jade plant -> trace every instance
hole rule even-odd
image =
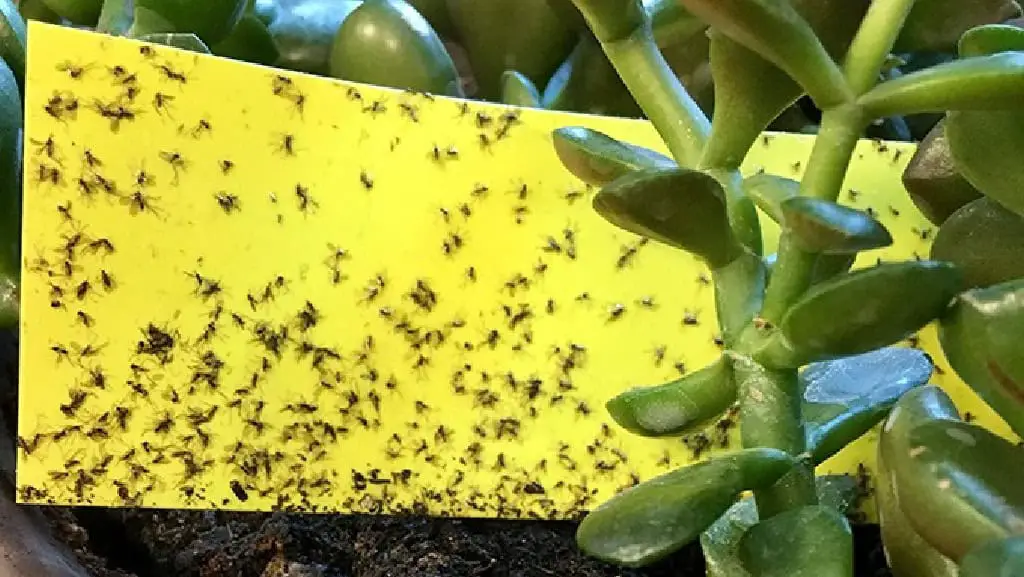
[[[592,208],[611,225],[695,255],[711,271],[723,352],[715,362],[669,383],[632,388],[607,401],[607,409],[619,426],[644,437],[678,436],[698,430],[738,403],[742,449],[668,473],[623,491],[591,512],[578,527],[577,542],[587,554],[628,567],[649,564],[700,538],[712,576],[852,576],[852,530],[841,506],[821,493],[814,467],[884,420],[879,447],[879,517],[890,562],[899,576],[1020,574],[1024,554],[1024,487],[1019,482],[1024,450],[981,426],[961,420],[947,395],[929,383],[934,367],[929,355],[901,343],[937,320],[942,348],[953,369],[1020,435],[1024,435],[1024,304],[1024,166],[1024,31],[1011,26],[978,25],[962,34],[956,59],[906,74],[891,76],[886,69],[916,10],[914,0],[875,1],[851,21],[851,2],[756,0],[680,0],[683,7],[709,26],[711,72],[715,83],[714,119],[709,120],[670,70],[655,41],[650,17],[638,0],[572,0],[607,57],[670,151],[671,157],[579,126],[562,127],[553,133],[554,147],[567,170],[598,189]],[[920,148],[905,178],[917,204],[940,227],[929,258],[902,262],[865,258],[871,265],[853,268],[857,255],[891,245],[893,237],[873,215],[837,202],[857,143],[876,119],[924,113],[945,115],[930,142]],[[804,93],[822,112],[821,124],[801,181],[763,173],[744,177],[739,166],[766,126]],[[777,254],[764,255],[758,209],[781,226]]]

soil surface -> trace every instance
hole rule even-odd
[[[207,511],[42,507],[56,537],[68,545],[82,563],[95,577],[598,577],[687,577],[705,575],[704,562],[699,546],[690,545],[657,565],[639,570],[622,569],[585,557],[574,545],[575,522],[510,521],[356,515],[250,514]],[[9,428],[16,422],[17,344],[13,334],[0,334],[0,409]],[[859,525],[855,527],[856,577],[888,577],[877,526]],[[10,499],[14,490],[5,479],[2,488]]]
[[[98,577],[152,576],[353,577],[545,577],[552,576],[567,577],[686,577],[704,575],[703,557],[698,546],[689,546],[663,562],[641,570],[620,569],[583,556],[574,546],[575,523],[561,522],[465,520],[409,517],[386,517],[160,511],[51,508],[49,515],[59,536],[71,545],[82,562]],[[856,527],[856,577],[889,577],[876,526]]]

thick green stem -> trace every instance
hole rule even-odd
[[[906,18],[914,4],[915,0],[888,0],[872,2],[849,48],[843,65],[844,73],[854,94],[859,96],[874,86],[877,82],[880,71],[902,28]]]
[[[635,29],[632,33],[624,37],[602,43],[605,53],[632,95],[667,145],[676,162],[685,167],[695,167],[701,156],[710,128],[710,121],[685,89],[658,49],[648,26],[644,25]]]
[[[859,109],[852,105],[845,105],[824,112],[819,132],[801,184],[801,194],[834,202],[838,197],[854,150],[866,123]],[[810,283],[817,255],[800,250],[787,234],[783,233],[774,272],[768,287],[761,316],[766,320],[777,325],[787,310],[806,290]]]
[[[764,447],[775,448],[796,456],[806,453],[806,440],[801,415],[801,396],[796,369],[780,370],[768,369],[747,356],[739,353],[731,353],[735,378],[740,388],[741,405],[740,410],[742,444],[744,448]],[[783,511],[817,503],[814,480],[813,467],[809,461],[802,461],[772,487],[754,492],[760,518],[765,519]]]

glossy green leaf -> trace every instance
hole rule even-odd
[[[742,331],[760,310],[763,303],[767,282],[767,270],[761,258],[747,250],[727,265],[712,270],[712,276],[715,287],[715,299],[718,322],[727,346],[731,346]]]
[[[19,307],[19,285],[21,268],[20,255],[21,229],[22,124],[22,104],[15,78],[9,66],[0,58],[0,328],[10,328],[17,325]]]
[[[851,577],[853,573],[853,538],[851,529],[845,516],[828,507],[816,505],[786,511],[768,519],[760,521],[746,531],[740,541],[739,552],[744,565],[751,573],[760,577]]]
[[[657,44],[662,47],[679,43],[705,30],[708,26],[693,15],[677,0],[644,0],[643,4],[650,21],[651,30]]]
[[[338,31],[333,43],[330,61],[330,72],[333,77],[371,84],[459,97],[463,95],[458,73],[450,56],[441,40],[422,16],[404,0],[366,0],[345,19]]]
[[[1006,51],[1024,51],[1024,29],[1017,26],[1004,24],[990,24],[968,30],[960,39],[958,45],[958,54],[962,57],[978,56]]]
[[[253,14],[246,14],[227,37],[211,48],[212,53],[221,56],[266,65],[272,65],[277,61],[279,54],[277,47],[265,24]]]
[[[635,387],[614,397],[606,403],[606,408],[614,420],[622,427],[640,436],[657,437],[682,435],[702,428],[727,410],[736,400],[737,390],[729,363],[721,357],[710,365],[671,382],[655,386]]]
[[[502,76],[502,91],[501,100],[504,104],[516,106],[533,107],[535,108],[540,107],[541,96],[536,87],[529,78],[515,71],[510,71],[505,72]]]
[[[60,24],[63,20],[61,16],[48,7],[43,0],[21,0],[17,5],[18,10],[25,21],[32,20],[56,24]]]
[[[940,341],[950,364],[963,380],[997,411],[1017,434],[1024,437],[1024,347],[1021,340],[1024,335],[1024,277],[986,288],[970,290],[959,295],[952,309],[942,320],[940,326]]]
[[[961,288],[961,276],[951,263],[923,260],[880,264],[871,268],[855,270],[814,286],[787,312],[782,321],[782,333],[795,351],[808,360],[863,353],[904,339],[940,315]]]
[[[643,116],[640,109],[597,41],[589,31],[581,34],[576,46],[547,82],[541,100],[546,109],[580,112],[599,115],[635,117]]]
[[[1011,212],[998,203],[988,198],[980,198],[959,209],[939,228],[931,249],[932,259],[954,262],[963,273],[966,287],[985,287],[1024,276],[1024,258],[1020,255],[1024,244],[1024,216]]]
[[[701,547],[706,561],[708,577],[752,577],[740,560],[738,549],[740,541],[747,529],[757,523],[758,517],[756,505],[752,497],[747,496],[734,504],[700,536]],[[842,514],[849,512],[858,497],[857,481],[851,475],[823,475],[815,478],[819,503]]]
[[[133,35],[138,36],[145,34],[170,32],[193,33],[207,45],[215,43],[226,37],[242,17],[246,4],[246,0],[134,0],[137,17],[133,30]],[[173,29],[157,29],[139,22],[137,11],[141,8],[151,11],[173,25]]]
[[[79,25],[90,26],[96,23],[102,7],[103,0],[43,0],[44,3],[54,12],[73,23]]]
[[[938,386],[926,385],[911,390],[898,401],[896,406],[889,414],[881,430],[877,454],[878,474],[875,478],[875,496],[880,526],[887,559],[895,577],[957,577],[956,565],[936,550],[917,533],[901,509],[902,490],[907,489],[901,484],[901,491],[896,490],[897,474],[894,465],[900,464],[911,447],[908,438],[909,432],[917,425],[932,419],[958,420],[959,416],[951,399]]]
[[[24,85],[26,56],[27,31],[25,22],[18,10],[10,0],[0,0],[0,57],[7,63],[14,75],[19,89],[23,89]]]
[[[941,225],[953,213],[966,204],[980,197],[980,193],[962,176],[956,168],[945,132],[945,119],[936,124],[918,146],[902,176],[902,182],[911,199],[924,216],[934,224]]]
[[[695,539],[732,505],[741,491],[769,486],[794,465],[792,459],[782,451],[761,448],[742,450],[670,472],[626,490],[601,505],[587,516],[578,527],[576,537],[578,545],[588,554],[602,560],[624,566],[644,566],[663,558]]]
[[[408,0],[411,5],[424,17],[435,31],[441,36],[445,38],[454,36],[454,28],[447,6],[446,0]]]
[[[675,161],[664,155],[652,150],[620,141],[598,131],[586,127],[573,126],[556,129],[552,134],[556,153],[563,164],[570,172],[585,183],[596,185],[605,185],[627,174],[644,169],[673,169],[676,165]]]
[[[1024,534],[1014,537],[986,542],[971,550],[962,560],[960,566],[960,577],[1016,577],[1024,575]]]
[[[846,84],[841,72],[807,21],[788,3],[766,0],[680,0],[691,12],[731,39],[754,51],[786,73],[808,92],[820,107],[827,107],[843,101],[846,95],[843,89]]]
[[[714,109],[716,113],[706,155],[715,166],[739,167],[749,148],[771,122],[794,103],[804,91],[787,74],[767,60],[759,52],[748,48],[713,28],[709,31],[710,39],[710,67],[714,77]],[[869,0],[793,0],[788,4],[808,22],[830,55],[835,58],[842,58],[869,4]]]
[[[347,17],[361,4],[361,0],[291,0],[286,4],[282,4],[275,17],[268,26],[268,30],[276,45],[279,55],[274,64],[278,67],[321,75],[329,75],[332,44],[339,29]],[[372,49],[372,45],[362,53],[364,58],[372,58]]]
[[[777,223],[783,222],[782,203],[799,195],[800,183],[791,179],[762,172],[744,179],[743,184],[743,190],[767,216]]]
[[[199,37],[194,34],[188,33],[153,33],[138,36],[138,39],[147,42],[164,45],[200,53],[209,54],[210,50],[202,41]]]
[[[703,173],[680,168],[652,168],[628,173],[605,185],[594,198],[593,205],[598,214],[617,227],[690,252],[703,259],[712,270],[725,266],[743,254],[743,249],[736,240],[729,226],[722,189],[715,179]]]
[[[932,362],[924,352],[910,348],[886,347],[862,354],[808,365],[800,374],[804,402],[802,412],[805,423],[807,446],[816,464],[822,462],[861,436],[881,421],[902,395],[913,388],[926,383],[933,372]]]
[[[959,38],[969,29],[980,25],[1001,22],[1019,15],[1020,9],[1014,0],[916,0],[895,44],[894,50],[898,52],[939,51],[950,51],[956,46]]]
[[[838,254],[834,255],[824,254],[817,255],[812,274],[811,285],[819,284],[849,271],[856,261],[857,255],[852,253],[847,254]]]
[[[790,232],[795,243],[804,251],[825,254],[847,254],[889,246],[894,242],[889,232],[881,223],[865,212],[822,199],[805,196],[797,196],[784,201],[780,206],[785,228]]]
[[[123,36],[129,31],[133,23],[134,14],[133,12],[134,4],[133,0],[105,0],[102,7],[96,26],[95,31],[103,33],[118,36]]]
[[[897,487],[901,508],[917,532],[939,551],[957,562],[978,544],[1024,531],[1024,485],[1020,481],[1020,464],[1024,462],[1024,449],[974,424],[956,421],[926,421],[914,427],[909,434],[910,451],[896,458],[903,461],[893,464],[897,471]]]
[[[517,70],[538,85],[544,84],[577,42],[577,33],[543,0],[447,0],[447,6],[457,37],[466,50],[479,90],[477,96],[486,99],[497,99],[500,94],[502,73],[508,69]]]
[[[264,24],[269,26],[277,17],[280,10],[280,5],[282,0],[253,0],[250,5],[251,13],[261,20]]]
[[[1024,167],[1016,160],[1024,157],[1024,113],[1020,112],[1018,103],[1018,111],[960,111],[948,113],[946,131],[951,151],[957,167],[967,180],[984,195],[1000,203],[1011,211],[1024,216]]]
[[[731,229],[738,241],[749,251],[758,256],[763,255],[763,236],[761,229],[759,217],[755,203],[743,190],[742,176],[739,170],[721,169],[710,169],[705,172],[716,177],[723,189],[725,196],[727,213]]]
[[[1005,52],[956,60],[899,77],[880,84],[860,97],[858,102],[870,118],[878,118],[906,114],[952,110],[1007,110],[1018,109],[1024,97],[1024,52]]]

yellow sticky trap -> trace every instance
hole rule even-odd
[[[21,503],[364,512],[413,511],[440,515],[568,518],[597,505],[621,488],[737,444],[735,428],[726,420],[688,441],[640,439],[617,428],[603,410],[604,400],[631,385],[660,383],[708,363],[718,355],[712,293],[706,271],[692,257],[620,231],[599,218],[589,205],[593,192],[564,171],[554,153],[549,133],[559,126],[581,124],[637,144],[665,150],[646,122],[509,108],[331,81],[34,22],[30,24],[25,138],[53,146],[29,146],[26,153],[18,482]],[[843,200],[874,209],[896,237],[895,247],[863,257],[902,258],[927,254],[930,228],[897,185],[911,147],[864,141],[858,148]],[[813,141],[808,136],[768,135],[753,149],[746,167],[797,177]],[[986,425],[997,420],[949,371],[929,329],[920,338],[946,374],[935,378]],[[875,461],[870,437],[828,462],[823,470],[852,472]]]

